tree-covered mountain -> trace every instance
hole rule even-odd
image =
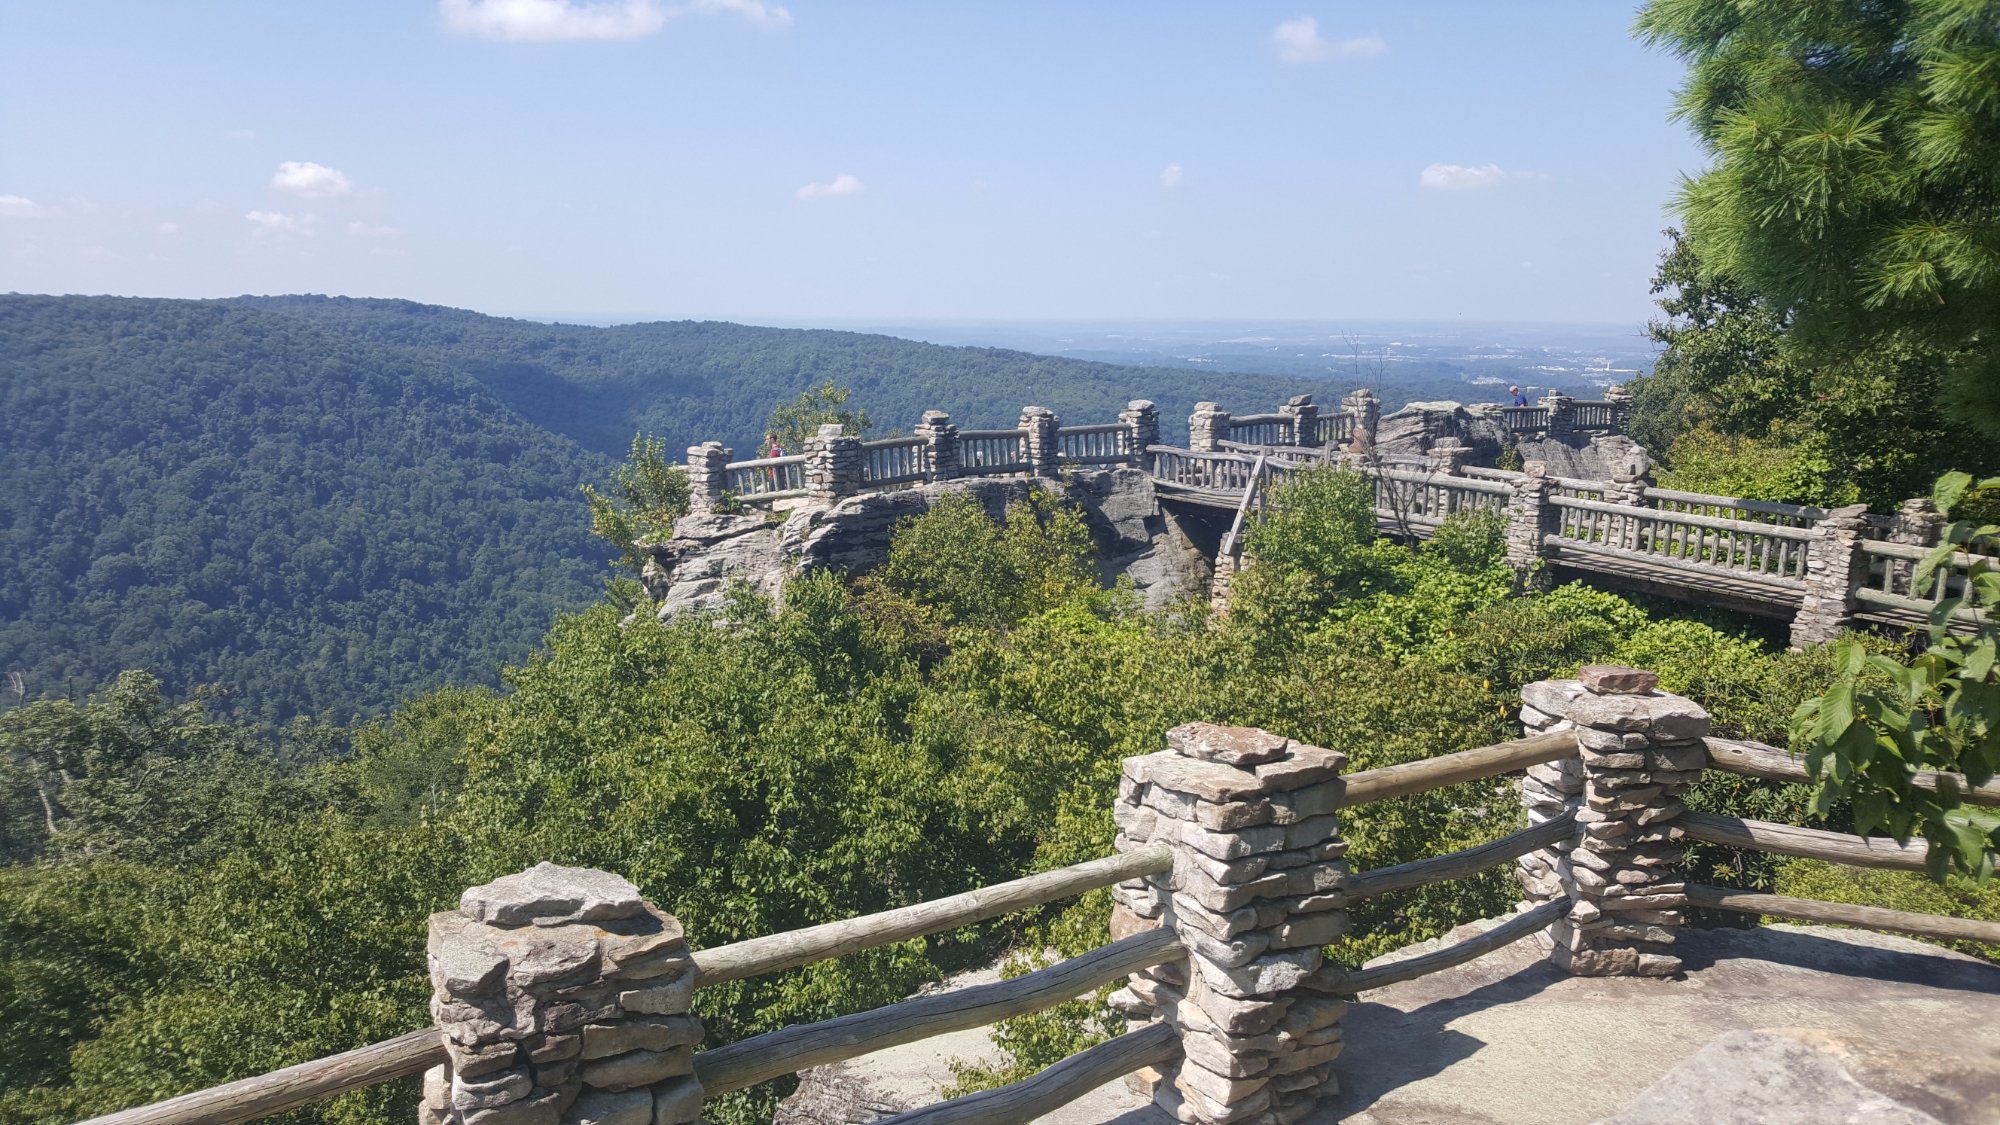
[[[577,484],[604,474],[605,460],[525,420],[462,372],[294,318],[219,302],[0,296],[0,673],[20,672],[27,697],[88,692],[130,667],[154,670],[177,696],[205,683],[222,687],[234,712],[264,720],[379,713],[405,697],[448,682],[491,683],[499,664],[525,655],[556,612],[585,605],[599,589],[605,552],[591,537]]]
[[[1048,405],[1075,419],[1108,420],[1132,397],[1156,398],[1170,426],[1200,397],[1264,411],[1305,386],[1298,381],[1143,369],[845,333],[682,322],[603,328],[539,324],[402,301],[288,297],[203,301],[0,295],[0,673],[20,672],[26,697],[84,694],[131,667],[155,672],[174,696],[214,684],[233,713],[265,721],[380,714],[400,699],[445,683],[492,683],[497,667],[525,656],[557,612],[585,606],[600,587],[606,551],[592,539],[578,484],[602,479],[637,431],[664,437],[669,452],[718,436],[749,452],[771,410],[826,377],[847,384],[882,429],[909,427],[926,407],[947,407],[967,425],[1011,425],[1022,404]]]
[[[397,300],[284,296],[236,298],[229,303],[292,317],[374,345],[400,349],[414,362],[432,362],[465,371],[524,416],[601,454],[620,455],[637,431],[663,437],[671,451],[705,439],[721,439],[749,458],[771,409],[828,378],[853,390],[853,404],[867,412],[879,431],[908,430],[926,409],[946,409],[962,427],[1011,427],[1025,405],[1043,405],[1076,422],[1110,421],[1129,400],[1148,397],[1159,405],[1168,435],[1175,433],[1198,400],[1213,399],[1244,413],[1272,411],[1291,394],[1312,391],[1322,402],[1334,402],[1352,386],[1336,381],[1115,365],[991,348],[949,347],[853,332],[755,327],[723,322],[660,322],[604,327],[547,324]]]

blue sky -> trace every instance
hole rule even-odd
[[[1678,177],[1702,161],[1684,129],[1666,118],[1679,64],[1630,40],[1631,7],[1603,0],[1359,3],[872,3],[865,0],[403,0],[54,3],[0,0],[0,290],[206,296],[275,291],[399,296],[504,314],[590,318],[1395,318],[1636,323],[1650,312],[1647,288]]]

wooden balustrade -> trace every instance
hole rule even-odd
[[[806,490],[805,466],[808,459],[805,455],[789,455],[778,457],[753,459],[728,463],[725,467],[725,489],[740,498],[774,499],[804,495]]]
[[[1688,492],[1649,486],[1645,493],[1647,504],[1660,510],[1739,521],[1806,528],[1825,518],[1826,511],[1821,508]]]
[[[1560,514],[1554,534],[1560,552],[1580,556],[1606,556],[1691,572],[1721,573],[1789,586],[1804,582],[1807,543],[1813,534],[1807,529],[1716,518],[1561,496],[1550,499]]]
[[[1030,468],[1025,433],[1018,429],[1000,430],[960,430],[957,435],[960,472],[969,476],[1007,475],[1027,472]]]
[[[861,478],[864,485],[883,487],[898,484],[923,482],[928,474],[925,439],[918,437],[902,437],[863,442],[864,457]]]
[[[1120,423],[1062,427],[1057,430],[1059,459],[1067,463],[1089,465],[1125,464],[1133,459],[1132,428]]]

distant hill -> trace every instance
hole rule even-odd
[[[601,453],[620,456],[637,430],[663,437],[674,450],[708,438],[723,440],[747,458],[771,409],[827,376],[854,389],[854,403],[867,410],[878,431],[909,431],[926,409],[946,409],[962,427],[1011,426],[1024,405],[1043,405],[1077,421],[1110,421],[1131,398],[1149,398],[1159,404],[1169,435],[1183,429],[1194,402],[1212,398],[1237,411],[1272,411],[1291,394],[1309,392],[1333,402],[1352,387],[1322,379],[1124,366],[989,348],[949,347],[854,332],[753,327],[723,322],[660,322],[607,327],[552,325],[396,300],[286,296],[235,298],[229,304],[297,317],[331,331],[464,371],[525,417]]]
[[[1214,397],[1239,410],[1269,410],[1297,390],[1340,391],[1302,380],[1133,368],[988,349],[941,347],[882,336],[685,322],[603,328],[539,324],[402,301],[280,296],[212,301],[0,295],[0,673],[20,671],[32,696],[92,690],[128,667],[152,670],[178,695],[206,683],[224,688],[226,708],[263,721],[381,714],[400,699],[445,682],[492,683],[499,665],[525,657],[557,613],[586,605],[600,593],[607,553],[590,536],[577,484],[603,478],[638,430],[664,436],[673,448],[720,436],[748,457],[769,410],[825,376],[850,385],[881,428],[909,429],[925,408],[946,407],[965,425],[1011,425],[1023,404],[1046,405],[1073,419],[1108,420],[1134,396],[1158,400],[1172,436],[1195,400]]]

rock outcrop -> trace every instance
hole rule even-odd
[[[1075,472],[1058,481],[1033,478],[975,478],[851,497],[830,506],[807,505],[785,513],[754,511],[733,515],[695,514],[677,521],[672,540],[645,546],[650,558],[642,578],[663,620],[688,612],[712,612],[722,608],[730,585],[739,579],[763,596],[776,597],[791,577],[821,568],[861,574],[885,562],[894,530],[905,521],[927,512],[946,493],[968,495],[996,518],[1035,490],[1054,490],[1081,508],[1098,550],[1101,572],[1107,584],[1127,575],[1150,610],[1207,590],[1210,563],[1157,508],[1150,475],[1135,468]]]

